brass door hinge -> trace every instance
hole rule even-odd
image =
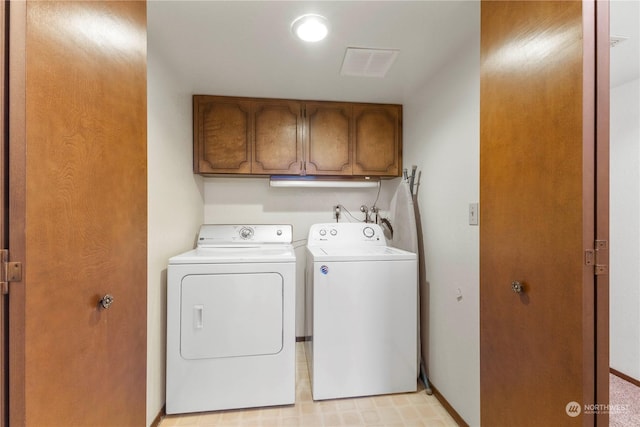
[[[594,275],[601,275],[608,274],[608,265],[603,263],[599,263],[600,254],[604,255],[604,253],[608,248],[608,242],[605,240],[596,240],[594,243],[594,249],[589,249],[585,250],[585,265],[590,266],[594,266]]]
[[[6,295],[9,291],[9,282],[18,282],[22,281],[22,264],[19,262],[9,261],[9,251],[3,248],[0,252],[0,292]]]

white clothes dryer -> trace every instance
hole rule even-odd
[[[377,224],[363,223],[327,223],[311,225],[308,238],[306,269],[306,351],[314,400],[385,394],[416,391],[418,374],[416,362],[417,344],[417,254],[387,246],[382,229]]]
[[[170,259],[167,272],[167,353],[166,376],[166,414],[291,404],[295,402],[295,256],[292,244],[292,225],[208,225],[201,226],[198,237],[197,248]]]

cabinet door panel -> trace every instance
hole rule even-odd
[[[353,175],[399,176],[401,171],[401,143],[402,121],[402,110],[400,105],[354,105],[354,154]]]
[[[272,101],[257,101],[254,105],[254,137],[252,174],[297,174],[301,173],[302,149],[302,127],[301,104],[295,101],[276,100]]]
[[[306,150],[305,154],[306,166],[306,173],[313,175],[352,175],[351,125],[351,104],[343,103],[306,103],[306,132],[305,136]]]
[[[231,98],[200,96],[194,96],[194,168],[197,173],[251,173],[250,126],[250,101]]]

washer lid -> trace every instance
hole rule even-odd
[[[169,259],[169,264],[199,264],[222,263],[255,263],[278,262],[295,262],[296,258],[293,246],[281,244],[273,244],[269,245],[245,246],[234,246],[200,247],[195,249],[173,257]]]
[[[396,248],[387,246],[307,246],[308,255],[312,258],[314,262],[319,261],[351,262],[354,261],[387,261],[410,260],[417,260],[417,254]]]

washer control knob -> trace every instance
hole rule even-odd
[[[319,232],[320,236],[325,236],[326,234],[326,230],[324,229],[320,229]]]
[[[365,237],[370,238],[374,236],[375,232],[373,228],[368,226],[364,228],[363,229],[363,233]]]
[[[336,229],[332,229],[331,228],[330,233],[332,236],[336,236],[337,235],[337,231]]]
[[[281,236],[282,234],[282,230],[278,229],[276,232],[277,236]]]

